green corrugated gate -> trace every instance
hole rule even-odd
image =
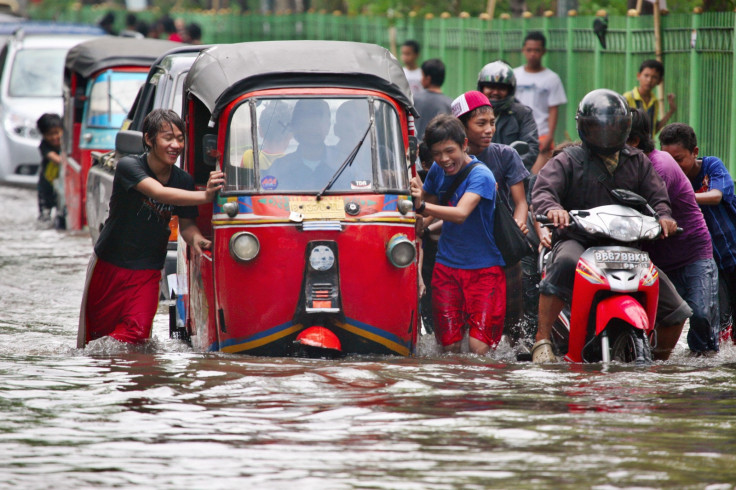
[[[592,29],[594,17],[544,17],[487,21],[475,18],[390,18],[371,16],[347,16],[318,13],[270,15],[199,12],[178,12],[171,15],[202,25],[204,43],[219,43],[290,39],[329,39],[374,43],[390,48],[392,39],[399,45],[406,39],[417,39],[422,45],[422,59],[439,57],[447,64],[448,74],[443,90],[451,97],[474,88],[477,74],[482,64],[501,58],[513,66],[524,63],[519,49],[527,31],[542,30],[549,41],[545,64],[558,73],[565,85],[569,103],[562,113],[555,140],[576,137],[574,110],[578,101],[591,89],[606,87],[622,93],[637,84],[635,77],[641,60],[654,57],[655,39],[652,17],[609,17],[606,49],[602,49]],[[666,70],[665,91],[676,93],[678,110],[670,121],[685,121],[697,130],[701,155],[717,155],[725,161],[732,174],[736,176],[736,138],[732,137],[736,123],[736,77],[734,73],[734,25],[736,13],[726,12],[695,15],[680,14],[662,17],[662,52]],[[42,7],[32,12],[35,18],[54,18],[60,21],[94,23],[106,10],[90,7],[60,13],[43,11]],[[138,17],[150,21],[157,17],[153,12],[141,12]],[[123,22],[122,11],[117,20]]]

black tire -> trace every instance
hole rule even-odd
[[[611,360],[626,363],[634,363],[638,365],[644,365],[652,363],[651,347],[648,339],[642,330],[631,327],[627,325],[619,330],[615,338],[612,339],[611,356]]]

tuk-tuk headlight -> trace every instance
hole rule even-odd
[[[258,255],[260,248],[259,241],[254,234],[246,232],[241,232],[233,235],[229,246],[231,255],[236,261],[246,262],[251,260]]]
[[[318,245],[310,251],[309,262],[312,268],[318,271],[327,271],[335,264],[335,256],[331,248],[324,245]]]
[[[408,239],[406,235],[401,234],[397,234],[390,239],[387,246],[387,257],[393,265],[399,268],[404,268],[410,265],[416,258],[416,248],[413,242]]]

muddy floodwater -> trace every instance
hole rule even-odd
[[[348,358],[336,361],[262,358],[195,352],[181,342],[168,339],[168,320],[164,306],[156,317],[153,342],[143,349],[127,349],[105,341],[83,351],[75,348],[79,304],[91,243],[87,233],[57,232],[38,225],[34,191],[0,186],[0,488],[39,489],[117,488],[198,489],[254,488],[305,489],[664,488],[731,489],[736,482],[736,348],[726,345],[718,356],[708,359],[689,358],[682,342],[670,361],[645,367],[555,364],[541,367],[515,361],[507,347],[487,357],[437,354],[431,338],[423,337],[417,357]]]

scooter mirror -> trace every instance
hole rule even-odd
[[[641,206],[645,206],[647,203],[646,199],[631,191],[624,189],[615,189],[610,192],[616,200],[625,205],[635,207]]]
[[[527,142],[519,140],[513,142],[508,146],[510,146],[515,149],[520,156],[524,155],[529,152],[529,146]]]

